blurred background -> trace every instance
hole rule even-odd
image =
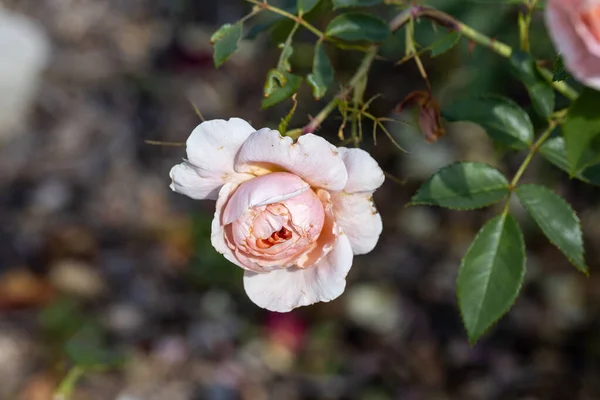
[[[393,136],[409,153],[401,152],[381,133],[375,146],[370,136],[362,144],[398,182],[390,178],[374,196],[384,221],[384,231],[374,252],[355,258],[345,293],[339,299],[277,315],[258,308],[245,297],[240,271],[213,250],[209,237],[214,203],[194,201],[170,191],[168,171],[186,155],[183,147],[148,145],[145,140],[183,142],[199,121],[191,102],[209,119],[243,117],[257,127],[276,127],[291,105],[290,101],[261,112],[262,88],[267,71],[278,62],[277,42],[289,27],[285,22],[240,45],[240,50],[220,69],[214,70],[209,37],[220,25],[237,20],[250,11],[243,0],[4,0],[0,9],[0,395],[0,399],[51,400],[53,391],[74,364],[88,369],[73,393],[73,399],[166,400],[207,399],[398,399],[407,400],[600,399],[600,277],[599,273],[600,211],[597,188],[570,179],[547,162],[534,161],[524,180],[546,183],[572,203],[582,219],[591,277],[582,276],[541,234],[516,203],[513,210],[525,232],[528,249],[527,274],[522,293],[510,313],[474,347],[469,347],[456,304],[454,286],[460,260],[480,226],[498,209],[464,212],[404,206],[422,182],[438,168],[458,160],[485,161],[513,174],[524,154],[501,154],[478,126],[466,123],[447,125],[447,136],[428,145],[417,130],[396,123],[389,126]],[[441,106],[470,93],[495,92],[509,95],[529,109],[527,94],[519,82],[510,76],[506,60],[462,40],[452,51],[434,59],[422,58]],[[371,74],[366,97],[382,92],[371,112],[384,117],[411,91],[426,88],[413,62],[394,67],[405,51],[402,32],[386,42]],[[429,2],[487,34],[515,45],[518,7],[485,1],[443,0]],[[360,62],[361,54],[328,47],[338,85],[346,81]],[[305,75],[311,68],[314,36],[303,30],[297,36],[292,64],[296,72]],[[292,127],[301,127],[326,104],[312,100],[309,87],[303,85]],[[553,50],[545,32],[541,12],[533,20],[533,53],[540,59],[553,60]],[[424,20],[417,27],[417,40],[425,46],[443,33]],[[340,119],[333,115],[318,133],[335,143]],[[311,21],[323,29],[332,14],[324,11]],[[246,23],[246,29],[269,18],[260,14]],[[375,9],[390,20],[393,8]]]

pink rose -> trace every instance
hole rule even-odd
[[[548,0],[546,7],[546,23],[551,37],[555,45],[562,56],[566,68],[580,81],[586,85],[600,90],[600,0]]]
[[[286,312],[297,307],[335,299],[344,292],[346,275],[351,267],[354,254],[366,254],[375,247],[382,229],[382,221],[372,201],[372,194],[384,182],[384,176],[376,161],[365,151],[358,149],[337,148],[318,136],[306,133],[295,142],[289,137],[282,137],[279,132],[267,128],[256,131],[244,120],[233,118],[228,121],[222,120],[205,121],[195,129],[186,142],[188,160],[173,167],[170,173],[173,190],[192,198],[217,200],[211,238],[213,246],[230,261],[245,270],[244,285],[247,294],[254,303],[271,311]]]

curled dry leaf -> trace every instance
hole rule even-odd
[[[418,121],[419,127],[425,138],[428,143],[436,142],[439,138],[445,134],[445,130],[441,123],[440,107],[438,102],[429,91],[413,91],[405,97],[405,99],[396,107],[395,112],[399,113],[408,108],[418,109]]]

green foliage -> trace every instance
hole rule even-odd
[[[102,330],[97,326],[90,324],[86,324],[77,331],[73,336],[65,345],[65,350],[67,355],[73,363],[84,368],[92,368],[96,367],[105,368],[118,366],[124,363],[125,359],[124,355],[120,353],[107,348],[104,342]]]
[[[333,4],[334,8],[335,9],[347,7],[362,7],[371,6],[375,5],[380,4],[384,1],[382,0],[333,0]]]
[[[340,15],[333,19],[328,25],[325,33],[327,36],[349,41],[368,41],[377,43],[382,42],[389,37],[390,31],[386,22],[375,16],[370,14],[358,12],[349,12]]]
[[[522,52],[514,52],[510,59],[512,68],[515,74],[524,84],[528,92],[534,108],[539,115],[547,119],[554,112],[555,98],[553,87],[540,75],[537,67],[536,62],[529,54]]]
[[[309,12],[318,4],[320,0],[297,0],[297,8],[299,12],[301,15],[305,14]]]
[[[521,288],[525,273],[525,251],[523,235],[515,219],[511,216],[505,213],[494,218],[485,224],[477,235],[463,259],[459,271],[457,282],[457,291],[458,303],[470,343],[473,344],[499,319],[508,311],[514,302]]]
[[[511,148],[520,149],[528,148],[531,144],[533,139],[533,127],[529,116],[525,111],[512,101],[504,97],[496,95],[480,95],[455,102],[442,110],[442,116],[449,121],[470,121],[481,125],[492,139],[503,145],[507,146]]]
[[[578,269],[586,274],[588,273],[588,269],[585,263],[583,242],[581,228],[579,220],[575,212],[566,201],[546,187],[532,184],[519,186],[516,191],[518,197],[523,205],[547,237]]]
[[[562,56],[558,55],[555,60],[553,66],[553,76],[552,78],[553,82],[559,81],[563,81],[567,79],[568,79],[569,75],[564,66]]]
[[[213,58],[215,67],[219,67],[237,50],[240,39],[241,41],[243,30],[243,24],[239,22],[233,25],[227,23],[221,27],[212,35],[211,40],[214,50]]]
[[[563,129],[566,145],[566,153],[570,168],[569,173],[573,176],[581,172],[586,168],[592,165],[600,163],[600,92],[587,88],[581,94],[571,107],[563,125]]]
[[[500,172],[486,164],[480,163],[464,162],[452,164],[443,168],[426,181],[411,200],[411,204],[424,204],[435,205],[460,210],[481,208],[500,201],[509,194],[509,185],[507,180]]]
[[[458,32],[452,31],[445,35],[441,38],[430,45],[428,48],[431,52],[431,57],[436,57],[445,53],[453,48],[458,42],[461,36]]]
[[[292,96],[299,88],[303,80],[302,77],[293,74],[286,71],[271,70],[266,83],[270,82],[269,90],[265,85],[265,97],[262,102],[262,108],[265,109],[270,107]],[[276,79],[271,77],[277,75]],[[276,81],[276,85],[272,83]]]
[[[540,147],[539,152],[542,155],[550,162],[567,173],[569,172],[569,164],[566,155],[565,141],[563,137],[557,136],[549,139]],[[576,174],[574,177],[582,181],[598,186],[600,186],[600,164],[591,166]]]
[[[323,47],[323,42],[318,42],[315,47],[315,52],[314,56],[312,73],[308,75],[307,79],[313,90],[313,95],[316,100],[323,98],[328,88],[334,82],[334,71],[330,61]]]

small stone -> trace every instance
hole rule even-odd
[[[103,294],[106,290],[106,286],[102,276],[99,272],[90,265],[84,262],[75,260],[62,260],[53,265],[50,274],[50,280],[56,288],[66,293],[86,298],[94,298]]]
[[[362,284],[358,285],[354,285],[345,297],[346,301],[346,307],[349,317],[356,323],[367,329],[383,334],[395,332],[396,335],[402,321],[402,317],[398,299],[392,292],[374,284]]]

